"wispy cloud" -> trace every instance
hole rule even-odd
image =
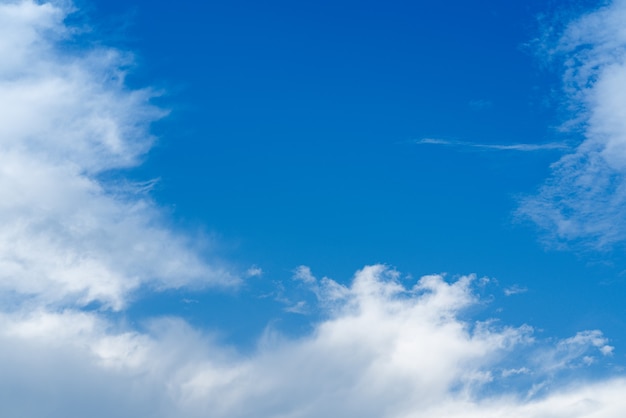
[[[92,303],[117,310],[123,308],[132,292],[143,286],[158,289],[186,286],[228,285],[237,283],[238,279],[219,263],[210,263],[189,239],[167,228],[159,209],[146,192],[151,183],[121,186],[100,181],[102,173],[138,165],[155,140],[149,133],[149,124],[166,114],[149,103],[154,93],[149,89],[132,90],[126,87],[122,79],[131,57],[112,48],[96,47],[70,52],[58,46],[74,32],[63,23],[68,10],[66,2],[40,3],[29,1],[1,1],[0,6],[0,114],[0,225],[0,293],[7,293],[45,305],[66,306],[82,306]]]
[[[536,144],[525,143],[503,144],[494,144],[469,142],[432,138],[423,138],[419,140],[415,140],[414,143],[420,145],[437,145],[461,148],[469,148],[487,150],[516,151],[528,152],[550,150],[566,150],[570,148],[567,144],[559,142],[544,143]]]
[[[285,307],[284,310],[286,312],[304,315],[305,314],[309,313],[309,309],[307,305],[306,301],[298,301],[298,302],[290,306]]]
[[[316,278],[313,276],[311,271],[309,267],[307,266],[300,266],[295,269],[295,270],[292,278],[295,280],[304,282],[305,283],[312,283],[316,282]]]
[[[518,285],[514,285],[512,286],[504,289],[503,291],[506,296],[509,296],[517,294],[521,294],[526,292],[529,290],[525,287],[523,287]]]
[[[246,270],[246,277],[250,277],[248,278],[255,277],[260,277],[263,275],[263,271],[260,267],[256,266],[252,266]]]
[[[521,216],[530,219],[546,231],[550,242],[567,243],[575,242],[595,248],[607,248],[618,242],[626,240],[626,93],[626,33],[623,23],[626,19],[626,1],[617,0],[569,24],[556,42],[544,44],[550,59],[562,61],[564,70],[563,83],[569,106],[574,113],[568,128],[574,134],[582,133],[583,141],[572,153],[568,153],[552,166],[552,174],[535,196],[528,197],[523,201],[519,212]]]

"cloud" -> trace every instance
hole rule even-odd
[[[144,192],[146,184],[118,184],[102,181],[103,174],[137,165],[155,140],[149,133],[149,124],[166,113],[150,104],[153,91],[128,89],[123,82],[130,55],[111,48],[95,47],[72,53],[59,45],[75,36],[75,31],[63,24],[70,7],[59,3],[39,3],[26,1],[0,1],[0,181],[0,293],[10,293],[20,300],[36,300],[37,304],[73,304],[80,307],[94,302],[113,309],[122,309],[133,291],[143,286],[158,289],[186,286],[229,285],[236,283],[238,279],[216,263],[207,263],[204,256],[183,236],[167,229],[158,208]]]
[[[260,277],[263,275],[263,271],[260,267],[256,266],[251,266],[246,272],[246,276],[249,277]]]
[[[313,283],[317,280],[315,278],[312,274],[310,268],[307,266],[298,266],[294,272],[293,277],[294,280],[301,281],[305,283]]]
[[[521,294],[527,292],[528,290],[527,288],[519,286],[520,285],[514,285],[512,286],[504,289],[503,291],[506,296],[509,296],[517,294]]]
[[[563,83],[570,110],[575,113],[574,119],[564,126],[572,132],[582,134],[582,140],[576,149],[552,165],[552,174],[536,195],[523,200],[519,213],[524,218],[530,219],[547,232],[547,237],[552,242],[563,243],[579,243],[587,247],[605,249],[626,239],[626,36],[623,23],[626,18],[626,1],[616,0],[574,21],[567,26],[556,42],[544,44],[550,58],[562,62],[564,70]]]
[[[433,138],[425,138],[414,141],[415,144],[422,145],[439,145],[463,148],[470,148],[486,150],[517,151],[525,152],[551,150],[564,150],[569,148],[569,146],[563,143],[556,142],[539,144],[489,144],[457,141]]]
[[[56,312],[41,310],[25,313],[3,314],[0,318],[0,357],[3,410],[15,416],[45,416],[52,408],[58,416],[71,417],[140,416],[167,417],[216,417],[283,416],[309,418],[324,416],[367,417],[497,417],[588,416],[609,417],[625,405],[622,394],[626,383],[619,379],[596,383],[572,382],[557,391],[548,388],[559,383],[558,372],[574,366],[587,368],[586,357],[605,354],[606,340],[599,331],[587,331],[549,346],[539,344],[529,326],[509,327],[461,319],[465,311],[480,302],[472,291],[474,277],[468,276],[449,284],[440,276],[426,276],[410,287],[400,284],[397,273],[377,264],[357,272],[341,303],[305,337],[289,339],[269,327],[253,353],[243,355],[176,318],[163,318],[148,322],[141,333],[95,314],[71,310]],[[516,379],[532,377],[532,388],[525,384],[508,394],[483,395],[485,386],[515,386]],[[11,394],[27,386],[31,403]],[[541,385],[540,396],[525,395]]]
[[[294,304],[290,306],[288,306],[283,310],[286,312],[304,315],[309,313],[308,307],[306,301],[299,301]]]

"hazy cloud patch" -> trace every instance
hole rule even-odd
[[[626,36],[623,23],[626,16],[626,1],[616,0],[570,23],[555,42],[546,42],[542,44],[549,58],[563,63],[563,88],[574,117],[565,127],[574,134],[582,134],[582,141],[574,151],[565,155],[552,165],[552,174],[536,195],[523,200],[519,212],[520,216],[532,220],[545,231],[549,242],[560,244],[580,243],[586,247],[605,249],[626,239]]]

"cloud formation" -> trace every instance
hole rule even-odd
[[[114,49],[89,46],[67,51],[61,45],[75,34],[63,21],[70,9],[66,2],[0,1],[0,165],[0,410],[3,416],[29,417],[224,417],[317,417],[321,416],[406,418],[429,417],[569,417],[576,416],[615,417],[625,409],[625,379],[562,382],[565,373],[591,367],[612,355],[613,348],[599,330],[586,330],[564,340],[540,341],[527,324],[514,327],[470,320],[468,311],[482,303],[472,290],[474,278],[468,275],[450,283],[437,275],[423,277],[415,284],[406,284],[398,273],[379,264],[357,272],[348,286],[326,277],[318,280],[307,266],[299,266],[293,275],[296,282],[313,295],[320,318],[308,335],[291,339],[268,327],[255,349],[245,354],[177,317],[154,318],[138,325],[126,320],[123,313],[135,290],[237,284],[237,278],[199,253],[186,237],[167,229],[158,208],[143,191],[146,185],[120,187],[102,179],[110,172],[138,165],[153,142],[147,128],[164,113],[150,104],[150,90],[130,90],[123,82],[128,55]],[[261,276],[262,270],[252,266],[247,275]]]
[[[154,141],[148,130],[149,124],[165,114],[148,102],[153,94],[150,90],[131,90],[124,85],[124,68],[130,59],[126,54],[111,48],[94,47],[78,52],[69,52],[59,44],[72,38],[74,30],[63,23],[69,8],[53,3],[38,3],[31,1],[2,1],[0,7],[0,121],[0,291],[22,300],[33,299],[38,304],[74,304],[80,307],[94,302],[115,309],[121,309],[132,292],[142,286],[161,288],[231,284],[237,281],[224,269],[206,263],[183,237],[165,228],[158,209],[145,193],[141,193],[142,185],[121,187],[100,180],[105,173],[137,165]]]
[[[625,405],[621,395],[626,383],[620,379],[594,384],[574,382],[557,392],[545,389],[559,382],[559,373],[585,366],[611,354],[612,349],[599,331],[587,331],[549,346],[535,340],[530,326],[510,327],[461,319],[465,311],[480,302],[473,293],[471,275],[448,284],[441,276],[425,276],[410,288],[401,284],[397,273],[378,264],[357,272],[351,285],[331,284],[343,288],[342,296],[329,301],[334,307],[309,335],[295,340],[287,338],[268,328],[253,354],[242,355],[175,318],[160,318],[147,323],[141,333],[89,313],[70,310],[55,313],[43,311],[7,314],[0,316],[0,357],[3,410],[15,416],[42,416],[52,408],[65,418],[88,416],[218,417],[283,416],[309,418],[324,416],[368,417],[497,417],[587,416],[609,417]],[[516,387],[510,393],[484,396],[485,387]],[[16,400],[10,394],[25,387],[35,403]]]
[[[626,0],[616,0],[568,24],[556,43],[544,45],[550,58],[561,60],[564,67],[563,83],[569,106],[577,115],[569,124],[571,131],[582,133],[582,141],[575,151],[564,156],[552,166],[552,175],[541,188],[538,194],[523,201],[520,210],[520,215],[529,218],[546,231],[550,241],[564,243],[579,242],[588,247],[605,249],[626,239],[626,36],[623,23],[626,18]]]

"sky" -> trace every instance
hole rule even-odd
[[[626,281],[626,1],[421,2],[233,0],[228,2],[80,0],[0,0],[0,273],[0,412],[4,417],[255,417],[310,418],[324,416],[405,418],[438,417],[616,417],[626,411],[626,309],[622,301]]]

